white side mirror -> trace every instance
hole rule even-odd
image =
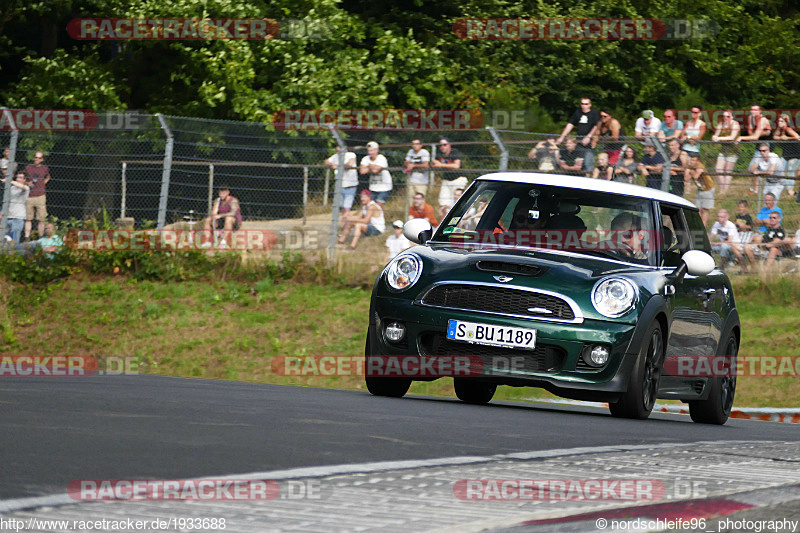
[[[417,244],[423,244],[432,237],[433,229],[431,224],[425,219],[416,218],[405,223],[403,230],[405,237],[409,240]]]
[[[688,274],[695,276],[703,276],[707,275],[715,269],[715,262],[712,256],[705,252],[700,250],[689,250],[681,258],[686,265]]]

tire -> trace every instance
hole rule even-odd
[[[732,375],[714,377],[709,379],[710,391],[707,400],[692,401],[688,402],[691,419],[697,423],[724,425],[730,416],[734,400],[736,385],[736,374],[732,371]],[[725,345],[724,355],[734,358],[738,353],[738,344],[735,335],[731,332]],[[735,368],[735,364],[731,364],[731,368]]]
[[[411,383],[411,379],[401,378],[374,377],[366,376],[365,381],[368,390],[372,395],[397,398],[403,397],[409,390]],[[366,361],[371,355],[370,342],[370,334],[368,333],[365,347],[365,369],[370,367]]]
[[[654,321],[650,326],[644,338],[648,341],[643,344],[637,361],[634,365],[629,381],[627,391],[621,395],[617,402],[609,404],[610,413],[616,418],[646,419],[654,407],[663,365],[665,352],[664,335],[658,321]]]
[[[496,390],[496,385],[490,383],[482,382],[467,378],[455,378],[454,383],[455,393],[459,400],[469,404],[482,405],[488,404],[491,400]]]

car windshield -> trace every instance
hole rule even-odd
[[[432,241],[470,247],[491,247],[562,250],[640,264],[655,265],[658,238],[654,239],[653,220],[650,201],[646,199],[579,189],[537,184],[512,183],[503,181],[478,181],[456,205],[439,227]]]

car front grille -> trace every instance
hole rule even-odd
[[[499,347],[468,343],[449,339],[445,335],[436,333],[427,333],[420,336],[420,351],[422,355],[431,356],[459,356],[478,357],[482,362],[484,373],[490,374],[511,370],[535,373],[553,373],[558,372],[562,369],[567,356],[566,351],[556,345],[539,344],[532,350]]]
[[[575,313],[568,303],[563,299],[552,295],[507,287],[500,287],[489,285],[451,284],[443,284],[434,287],[422,298],[421,303],[428,306],[487,312],[535,318],[543,318],[568,321],[575,319]]]

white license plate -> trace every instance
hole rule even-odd
[[[509,327],[467,322],[450,319],[448,325],[447,338],[455,340],[487,345],[506,347],[531,349],[535,348],[536,330],[528,328]]]

